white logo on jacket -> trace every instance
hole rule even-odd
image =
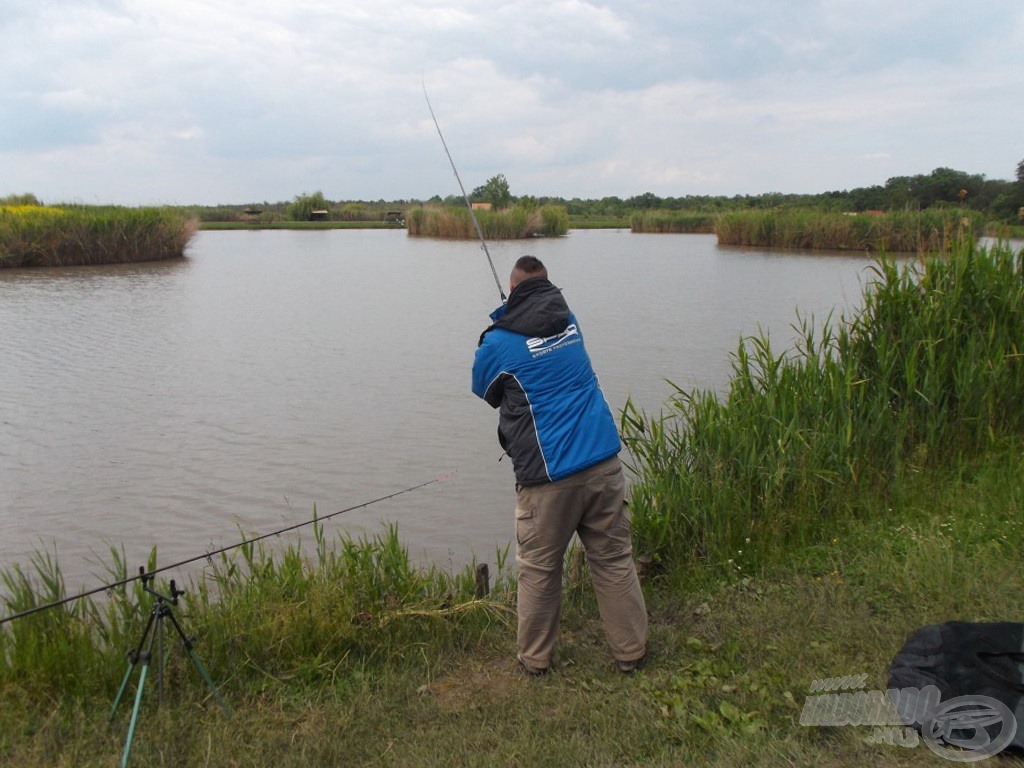
[[[534,357],[545,354],[566,343],[574,343],[580,341],[579,332],[576,324],[570,324],[563,332],[549,337],[533,337],[526,340],[526,345],[528,349]],[[569,341],[571,337],[577,337],[571,342]]]

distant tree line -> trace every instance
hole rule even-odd
[[[749,209],[787,207],[811,208],[832,212],[897,211],[959,206],[983,213],[990,220],[1018,223],[1024,218],[1024,163],[1024,159],[1017,165],[1015,180],[996,180],[944,167],[925,175],[891,177],[882,185],[810,194],[771,192],[755,195],[713,196],[709,195],[659,196],[649,192],[625,198],[614,196],[592,199],[513,195],[504,174],[495,175],[469,193],[470,202],[488,202],[496,209],[518,206],[530,209],[552,205],[563,206],[572,218],[627,218],[635,213],[654,210],[711,213]],[[320,191],[298,195],[290,201],[211,206],[186,206],[181,208],[201,221],[305,221],[315,217],[338,221],[383,221],[400,219],[409,208],[425,205],[464,206],[462,194],[436,195],[427,200],[414,199],[378,200],[330,200]],[[33,194],[0,197],[0,205],[40,204]]]
[[[713,213],[754,208],[801,207],[833,212],[898,211],[958,206],[982,213],[990,219],[1017,223],[1024,215],[1024,159],[1017,166],[1014,181],[988,179],[982,174],[973,174],[948,168],[938,168],[927,174],[894,177],[879,185],[813,194],[795,194],[772,192],[754,195],[713,196],[709,195],[659,196],[649,192],[625,198],[610,196],[597,199],[565,198],[548,196],[512,195],[505,175],[498,174],[469,193],[470,202],[487,202],[497,209],[518,205],[529,207],[560,205],[573,217],[626,218],[637,212],[649,210],[689,211]],[[334,217],[361,205],[365,214],[372,210],[376,216],[382,208],[400,209],[420,205],[462,206],[465,202],[460,194],[437,195],[427,200],[399,200],[340,204],[324,201]]]
[[[811,194],[792,194],[772,192],[757,195],[660,197],[650,192],[627,198],[605,197],[598,200],[539,198],[539,202],[564,204],[571,216],[628,216],[637,211],[652,210],[685,210],[714,212],[753,208],[772,208],[782,206],[812,208],[832,212],[862,212],[870,210],[892,211],[950,206],[961,206],[981,212],[991,218],[1006,221],[1017,221],[1024,206],[1024,160],[1017,165],[1015,181],[990,180],[979,174],[972,174],[947,168],[939,168],[926,175],[892,177],[883,185]]]

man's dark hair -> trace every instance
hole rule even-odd
[[[542,262],[536,257],[531,255],[526,255],[519,258],[515,264],[514,269],[526,275],[534,275],[538,273],[546,272],[546,268]]]

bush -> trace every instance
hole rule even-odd
[[[318,191],[312,194],[305,194],[297,196],[293,202],[288,206],[287,213],[289,219],[293,221],[309,221],[313,219],[313,211],[326,210],[328,206],[327,202],[322,192]]]

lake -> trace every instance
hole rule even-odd
[[[495,430],[498,414],[470,393],[470,371],[476,342],[499,298],[480,243],[417,239],[395,230],[200,232],[181,261],[141,265],[0,271],[0,566],[27,563],[34,550],[55,551],[72,587],[103,584],[111,546],[123,548],[132,573],[156,545],[160,566],[311,518],[314,507],[322,516],[455,472],[447,480],[332,519],[327,531],[379,532],[385,521],[395,522],[414,559],[457,569],[474,557],[493,563],[495,549],[507,546],[513,529],[514,485],[510,460],[501,461]],[[565,238],[488,244],[503,282],[517,257],[529,252],[543,259],[576,314],[609,403],[619,410],[629,397],[648,410],[659,410],[672,386],[724,389],[739,338],[765,328],[780,351],[792,341],[797,312],[819,318],[856,309],[872,260],[863,255],[813,254],[718,247],[714,235],[636,235],[624,230],[573,231]]]

